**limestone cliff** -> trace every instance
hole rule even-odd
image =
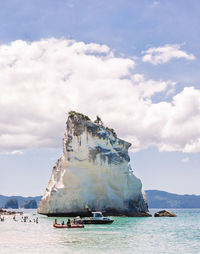
[[[131,144],[118,138],[113,130],[106,128],[100,123],[95,124],[87,117],[81,114],[74,112],[70,112],[67,122],[67,126],[63,141],[63,156],[57,162],[54,168],[45,193],[39,204],[38,212],[49,216],[58,215],[63,216],[88,215],[87,206],[93,211],[102,211],[106,215],[148,216],[148,207],[145,197],[142,192],[142,185],[140,180],[134,175],[130,165],[130,158],[128,154],[128,150]]]

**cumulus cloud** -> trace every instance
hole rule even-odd
[[[175,83],[169,80],[150,80],[141,74],[134,73],[135,61],[128,58],[116,57],[107,45],[89,44],[63,39],[48,39],[30,43],[23,41],[16,41],[8,45],[0,45],[0,105],[1,109],[0,120],[0,145],[1,151],[20,151],[31,148],[52,147],[61,147],[62,139],[65,128],[66,114],[69,110],[75,110],[87,114],[93,119],[98,115],[102,118],[106,125],[114,128],[120,137],[132,142],[134,149],[140,149],[155,145],[162,151],[200,152],[200,90],[191,87],[187,87],[179,93],[174,95],[171,101],[166,101],[154,102],[153,97],[157,94],[163,93],[163,98],[174,88]]]
[[[144,76],[144,75],[139,74],[135,74],[133,75],[132,75],[131,79],[134,86],[137,87],[138,91],[140,92],[140,96],[141,96],[144,98],[150,98],[157,93],[162,93],[160,92],[169,91],[166,93],[173,93],[176,83],[169,80],[168,81],[164,81],[160,80],[161,81],[150,80],[152,79],[146,80]]]
[[[161,47],[154,47],[148,49],[148,50],[141,52],[145,55],[142,57],[142,61],[151,63],[154,65],[164,64],[164,63],[168,62],[172,59],[174,58],[176,59],[183,58],[187,60],[194,60],[195,58],[196,57],[192,54],[189,54],[186,52],[180,49],[181,47],[181,45],[176,44],[168,45],[168,44]]]

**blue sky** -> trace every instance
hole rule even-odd
[[[198,183],[199,176],[200,128],[200,99],[199,95],[200,41],[199,35],[200,23],[199,15],[200,7],[199,1],[139,1],[118,0],[114,1],[46,0],[1,0],[0,5],[0,63],[1,73],[0,77],[1,89],[1,136],[0,194],[11,195],[36,195],[43,194],[53,167],[58,157],[62,155],[61,149],[67,111],[71,109],[78,110],[92,117],[99,113],[107,124],[116,129],[120,137],[132,142],[135,151],[131,153],[131,163],[136,175],[140,177],[145,189],[158,189],[177,193],[200,194]],[[106,60],[99,60],[98,55],[106,56]],[[74,46],[73,52],[68,46],[71,42]]]

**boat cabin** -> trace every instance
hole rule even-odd
[[[93,219],[98,220],[99,218],[99,220],[103,218],[104,217],[101,212],[92,212],[93,216]]]

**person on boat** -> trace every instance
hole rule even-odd
[[[61,225],[64,225],[64,221],[63,221]]]
[[[83,220],[79,217],[81,216],[78,216],[74,219],[76,219],[76,223],[79,224],[83,224]]]
[[[54,224],[57,224],[57,219],[55,219]]]
[[[88,205],[86,203],[85,208],[85,210],[86,208],[88,212],[91,213],[92,213],[92,211]]]
[[[71,227],[71,222],[69,218],[67,221],[67,226]]]
[[[74,225],[78,224],[76,223],[76,219],[74,218],[72,222],[73,226]]]

